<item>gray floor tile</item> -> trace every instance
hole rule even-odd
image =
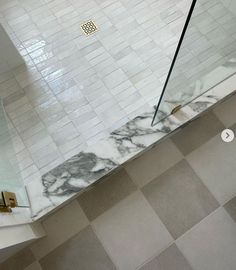
[[[118,268],[120,270],[133,270],[141,266],[146,261],[159,253],[168,247],[173,240],[169,233],[163,224],[144,197],[140,192],[135,192],[104,213],[92,222],[95,231],[105,248],[109,253],[112,259]]]
[[[140,270],[193,270],[189,263],[188,262],[179,250],[177,246],[173,244],[158,256],[153,259],[142,267],[141,266]]]
[[[229,128],[235,132],[235,137],[236,135],[236,124],[233,125],[229,127]]]
[[[216,116],[211,112],[210,112],[205,115],[194,121],[174,135],[172,136],[172,140],[184,155],[188,154],[206,142],[218,133],[224,129],[224,126]]]
[[[235,197],[225,204],[224,207],[226,210],[234,220],[236,223],[236,195]]]
[[[228,127],[236,123],[236,94],[221,104],[217,106],[214,110],[215,113],[220,120],[224,123],[226,127]]]
[[[24,269],[25,270],[42,270],[42,269],[39,263],[38,262],[37,260],[36,262],[35,262]]]
[[[19,252],[14,255],[5,261],[1,264],[0,265],[0,269],[3,270],[24,270],[24,269],[35,261],[35,259],[30,249],[26,248]]]
[[[236,228],[235,223],[228,214],[223,208],[220,208],[203,220],[198,224],[191,230],[177,240],[176,243],[178,247],[185,257],[190,263],[195,270],[235,270],[236,262]]]
[[[185,160],[183,160],[175,165],[160,176],[148,184],[142,189],[144,194],[160,218],[174,238],[177,238],[218,207],[218,203],[201,181],[200,179]]]
[[[39,261],[43,270],[73,270],[77,269],[84,270],[109,270],[116,269],[99,241],[90,226],[84,229],[78,234],[57,248]]]
[[[167,139],[156,146],[136,159],[128,163],[125,167],[126,170],[134,182],[138,184],[141,188],[143,186],[158,176],[182,159],[183,156],[171,140]]]
[[[85,192],[79,196],[78,200],[82,208],[87,216],[89,220],[93,220],[107,210],[133,192],[136,188],[135,184],[132,181],[124,169],[123,169],[107,178],[102,182],[93,187],[92,189]]]
[[[235,164],[236,156],[236,139],[232,142],[228,143],[223,142],[221,138],[220,134],[219,134],[213,138],[205,144],[191,153],[186,158],[192,167],[215,197],[221,204],[225,204],[229,200],[236,194],[236,180],[235,182],[236,168]]]
[[[42,223],[45,230],[47,236],[35,242],[31,245],[31,249],[34,255],[37,259],[41,259],[43,257],[70,238],[75,235],[87,226],[88,226],[89,222],[79,204],[76,200],[74,200],[66,206],[47,217]]]

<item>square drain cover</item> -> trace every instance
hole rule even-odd
[[[91,21],[86,22],[81,25],[81,28],[83,32],[87,35],[90,35],[98,31],[99,30],[95,23],[91,20]]]

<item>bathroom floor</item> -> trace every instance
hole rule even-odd
[[[235,180],[236,140],[230,143],[224,143],[220,135],[222,130],[228,126],[236,132],[236,95],[227,101],[217,106],[214,110],[207,113],[182,129],[172,136],[136,159],[130,162],[123,168],[83,194],[72,202],[46,219],[43,224],[48,236],[31,245],[8,260],[0,266],[1,270],[17,269],[22,270],[72,270],[76,269],[85,270],[110,270],[114,269],[125,270],[133,270],[137,269],[148,270],[220,270],[224,269],[235,270],[236,260],[236,184]]]
[[[0,0],[0,20],[25,60],[26,64],[8,73],[0,75],[0,96],[3,100],[10,124],[20,172],[26,184],[38,178],[67,159],[96,142],[138,115],[146,111],[158,101],[190,4],[191,0],[88,0],[17,0]],[[201,0],[199,12],[194,20],[194,26],[181,56],[180,67],[182,80],[189,91],[187,80],[197,78],[235,56],[235,18],[227,7],[231,1],[219,0],[215,1]],[[91,36],[84,35],[79,26],[89,20],[93,20],[100,30]],[[211,43],[206,37],[211,37]]]
[[[24,58],[27,66],[22,66],[9,73],[0,76],[0,95],[3,99],[6,111],[10,121],[21,172],[26,184],[53,168],[86,147],[105,137],[112,131],[146,110],[157,102],[189,8],[188,0],[175,0],[167,1],[145,0],[121,1],[113,0],[81,1],[73,0],[68,1],[56,0],[10,0],[0,2],[0,21],[4,26]],[[88,20],[93,20],[100,30],[93,35],[87,36],[82,33],[80,25]]]

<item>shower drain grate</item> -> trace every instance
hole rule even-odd
[[[91,20],[89,21],[84,23],[80,26],[82,30],[85,33],[83,34],[90,35],[98,31],[99,30],[95,23]]]

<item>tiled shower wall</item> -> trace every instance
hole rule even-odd
[[[188,1],[184,0],[158,1],[154,0],[130,1],[99,0],[95,1],[75,0],[66,1],[58,0],[14,0],[6,1],[0,0],[0,20],[10,35],[26,62],[26,66],[21,66],[10,73],[0,75],[0,97],[4,99],[5,108],[9,117],[14,135],[14,142],[17,152],[17,157],[20,161],[20,169],[26,183],[46,172],[78,152],[85,147],[108,135],[112,131],[144,111],[155,103],[161,91],[187,12],[189,8]],[[83,35],[80,29],[80,24],[89,19],[93,19],[101,30],[97,34],[88,37]]]

